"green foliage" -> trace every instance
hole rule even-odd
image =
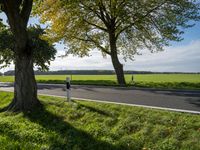
[[[48,42],[44,37],[42,39],[42,36],[46,34],[44,30],[44,29],[37,25],[36,27],[33,26],[28,28],[29,34],[29,39],[31,39],[31,47],[33,48],[33,52],[34,62],[36,66],[40,66],[39,67],[38,69],[43,70],[48,70],[48,66],[50,65],[50,61],[51,61],[55,59],[56,50],[52,44],[53,43]]]
[[[180,113],[135,107],[82,101],[74,101],[70,103],[65,102],[65,99],[41,96],[41,101],[44,105],[44,109],[38,109],[31,113],[24,113],[15,114],[7,112],[0,112],[0,149],[23,149],[38,150],[45,149],[78,150],[142,150],[178,150],[195,150],[200,149],[200,120],[199,116],[185,113]],[[13,95],[11,93],[1,92],[0,95],[0,110],[8,104],[11,100]]]
[[[123,55],[125,59],[132,59],[135,54],[140,54],[140,50],[146,48],[153,52],[163,50],[163,47],[169,45],[171,41],[178,41],[182,40],[181,36],[185,28],[192,27],[191,21],[197,21],[200,19],[199,12],[199,5],[196,1],[180,0],[175,1],[173,0],[150,0],[146,1],[130,0],[95,0],[91,1],[85,0],[68,1],[62,0],[45,0],[39,3],[35,9],[35,13],[40,15],[42,22],[51,21],[49,32],[49,38],[55,41],[64,40],[68,47],[68,53],[71,53],[82,56],[87,55],[89,51],[95,48],[99,49],[103,54],[105,56],[110,53],[110,35],[114,34],[119,54]]]
[[[11,64],[11,61],[14,60],[13,54],[14,44],[14,36],[13,38],[12,34],[2,22],[0,22],[0,64],[6,63],[0,67],[6,67]]]
[[[55,59],[56,50],[55,49],[51,43],[43,39],[42,37],[45,33],[44,29],[43,29],[38,25],[34,26],[30,26],[28,29],[29,37],[29,45],[33,51],[33,57],[35,66],[38,66],[38,69],[43,70],[48,70],[48,66],[50,65],[50,61]],[[14,50],[15,46],[15,42],[14,37],[12,33],[9,28],[1,23],[0,24],[0,60],[1,68],[9,66],[12,62],[15,62],[15,54]]]

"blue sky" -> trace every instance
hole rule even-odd
[[[180,42],[172,42],[171,46],[165,48],[165,51],[152,54],[148,50],[141,56],[135,56],[135,61],[130,61],[124,62],[122,58],[121,61],[124,65],[124,69],[127,70],[153,71],[158,71],[175,72],[173,71],[182,72],[200,72],[200,22],[196,22],[195,26],[186,30],[183,36],[184,40]],[[65,58],[61,58],[57,57],[55,60],[51,62],[50,70],[86,70],[95,69],[110,70],[114,70],[109,56],[107,58],[103,58],[100,52],[94,50],[90,53],[90,57],[78,58],[80,57],[75,57],[71,55]],[[57,55],[58,56],[65,53],[63,45],[57,44],[56,49],[58,50]],[[10,67],[0,70],[0,72],[4,72],[8,70],[15,68],[12,64]],[[34,18],[29,20],[32,25],[38,20]],[[0,14],[0,18],[6,19],[6,17],[2,14]]]

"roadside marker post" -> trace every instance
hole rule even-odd
[[[71,90],[70,79],[68,76],[66,79],[66,85],[67,97],[67,101],[70,102],[71,102],[71,92],[70,94]]]
[[[134,77],[132,73],[131,82],[133,85],[134,83]]]

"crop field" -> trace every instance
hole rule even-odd
[[[135,74],[137,75],[133,75],[134,81],[135,82],[131,82],[132,78],[132,75],[126,75],[126,81],[128,85],[133,85],[137,87],[144,87],[165,88],[175,88],[196,89],[200,89],[200,74]],[[67,76],[71,77],[72,79],[72,84],[77,84],[98,85],[117,85],[116,79],[116,75],[65,75],[37,75],[36,78],[37,82],[44,83],[64,83]],[[12,76],[1,76],[0,78],[0,82],[12,82],[14,81],[14,77]]]

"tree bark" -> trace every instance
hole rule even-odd
[[[8,110],[15,111],[30,111],[37,107],[38,107],[41,105],[38,99],[37,98],[37,86],[36,81],[34,75],[33,64],[33,60],[31,55],[21,54],[19,55],[17,55],[15,61],[15,74],[14,93],[14,98],[10,105],[9,104]]]
[[[118,56],[116,42],[115,34],[111,33],[109,35],[110,44],[111,58],[113,66],[114,67],[117,78],[118,84],[121,86],[125,86],[126,84],[125,78],[124,75],[123,66],[120,62]]]
[[[25,29],[21,28],[21,35],[14,36],[19,39],[14,40],[16,41],[15,48],[15,75],[14,94],[14,98],[10,105],[9,104],[8,110],[15,111],[29,111],[33,110],[37,107],[41,106],[41,105],[37,97],[37,86],[34,74],[33,65],[33,51],[30,45],[30,43],[28,37],[28,33]]]
[[[37,107],[41,105],[38,99],[37,98],[37,87],[34,74],[33,65],[33,51],[31,47],[30,46],[28,34],[27,30],[27,26],[29,18],[32,8],[33,0],[23,0],[25,1],[17,0],[5,0],[7,1],[3,1],[4,11],[6,13],[8,20],[9,25],[15,39],[15,47],[14,52],[15,62],[14,60],[15,66],[15,75],[14,94],[14,98],[10,105],[8,106],[8,110],[15,111],[30,111]]]

